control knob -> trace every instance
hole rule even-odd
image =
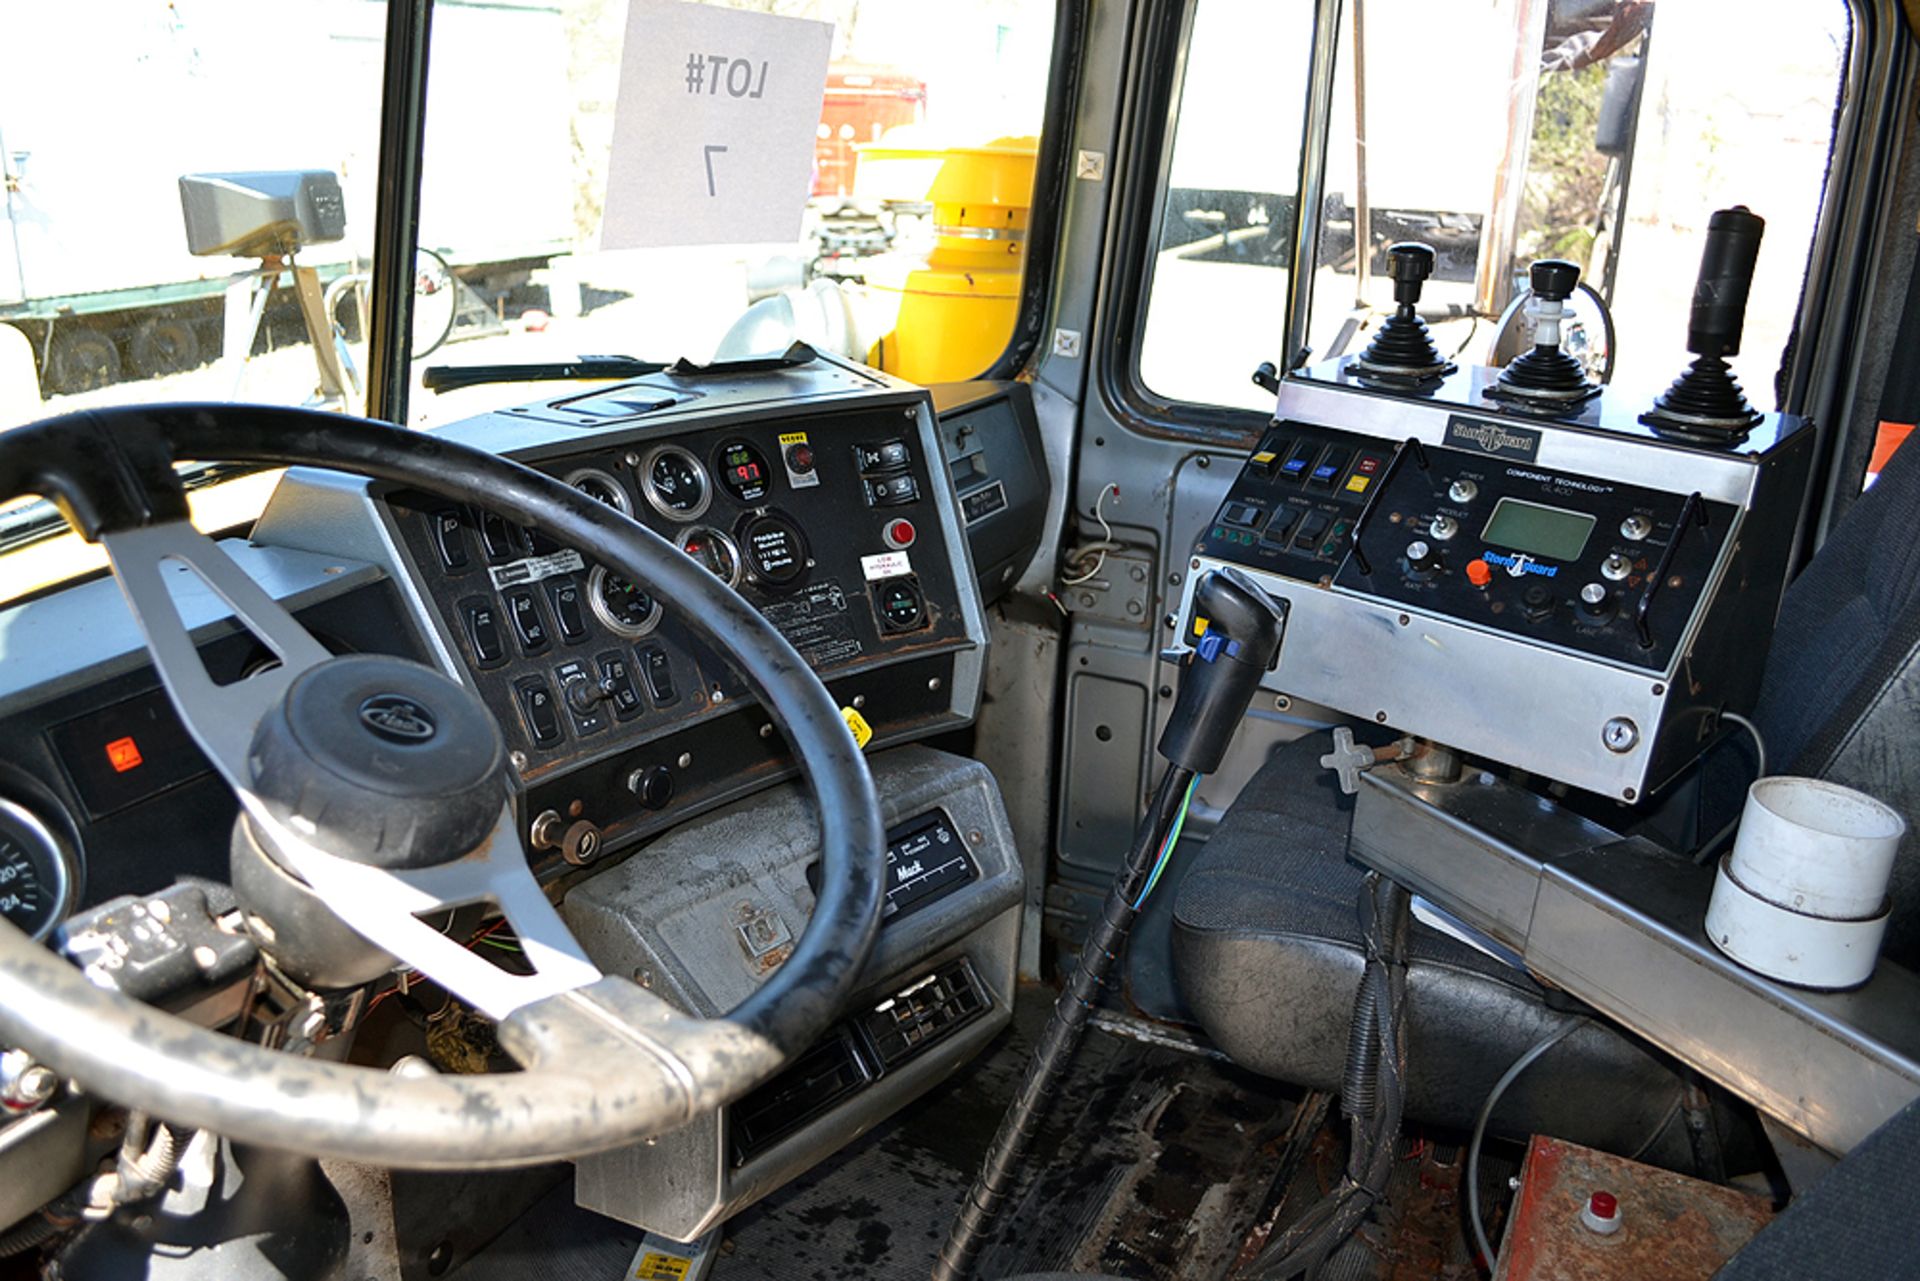
[[[1423,578],[1428,577],[1440,567],[1440,558],[1436,549],[1423,539],[1416,539],[1409,544],[1405,553],[1409,572],[1416,577]]]
[[[1479,491],[1477,485],[1472,479],[1460,478],[1452,482],[1448,490],[1448,497],[1457,504],[1464,504],[1472,502],[1477,496]]]
[[[1619,531],[1622,537],[1632,541],[1640,541],[1645,539],[1652,533],[1652,522],[1646,515],[1636,513],[1622,520]]]
[[[1446,541],[1452,539],[1459,531],[1458,522],[1451,516],[1443,514],[1434,517],[1430,525],[1429,533],[1432,538],[1439,541]]]
[[[1590,582],[1581,589],[1579,596],[1579,609],[1582,616],[1588,620],[1596,622],[1603,621],[1613,614],[1615,607],[1614,593],[1601,582]]]
[[[1609,580],[1617,582],[1626,579],[1632,570],[1631,562],[1622,554],[1615,552],[1609,554],[1602,563],[1600,570],[1602,576]]]

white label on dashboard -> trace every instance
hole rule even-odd
[[[491,568],[490,572],[494,586],[497,590],[538,581],[561,574],[578,572],[584,569],[584,560],[579,552],[569,549],[543,556],[526,558],[506,565]]]
[[[865,579],[870,582],[908,575],[912,572],[908,553],[904,551],[894,551],[886,553],[861,557],[861,563]]]

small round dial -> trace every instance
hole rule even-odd
[[[64,917],[70,902],[72,882],[68,861],[59,841],[36,816],[13,802],[0,800],[0,917],[36,940],[44,938]]]
[[[629,516],[633,514],[632,503],[626,487],[612,475],[596,468],[583,468],[566,475],[565,483],[597,501],[614,508]]]
[[[807,565],[807,552],[804,538],[796,525],[783,516],[772,513],[750,520],[740,534],[747,572],[760,582],[776,587],[790,584],[803,573]]]
[[[720,531],[704,525],[698,525],[683,531],[678,540],[678,546],[731,588],[738,585],[742,571],[739,549],[731,537]]]
[[[651,632],[658,624],[663,613],[662,607],[651,595],[626,578],[603,567],[596,567],[589,576],[588,594],[589,605],[596,617],[613,632],[626,638],[638,638]]]
[[[756,505],[765,500],[770,491],[770,472],[765,459],[757,449],[747,441],[735,439],[722,444],[716,454],[716,471],[719,482],[733,498],[745,505]]]
[[[643,459],[640,470],[643,492],[649,504],[663,516],[676,521],[692,521],[705,513],[711,501],[712,494],[708,475],[700,461],[685,449],[675,445],[664,445],[655,448]]]

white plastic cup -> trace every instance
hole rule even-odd
[[[1863,983],[1871,976],[1888,921],[1887,893],[1894,858],[1907,825],[1899,812],[1860,792],[1820,780],[1783,776],[1758,779],[1749,790],[1734,848],[1720,863],[1705,922],[1708,937],[1721,951],[1747,968],[1788,983],[1822,989],[1843,989]]]
[[[1785,776],[1757,779],[1750,788],[1730,860],[1731,875],[1749,892],[1789,911],[1833,920],[1860,921],[1878,916],[1884,908],[1894,860],[1907,826],[1902,816],[1888,805],[1858,791],[1822,780]]]

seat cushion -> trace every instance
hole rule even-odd
[[[1315,733],[1286,746],[1250,781],[1190,866],[1174,905],[1174,965],[1182,993],[1209,1035],[1236,1063],[1253,1071],[1314,1089],[1336,1090],[1343,1072],[1348,1022],[1364,963],[1356,906],[1365,870],[1346,856],[1354,800],[1339,793],[1332,774],[1317,764],[1331,737]],[[1415,920],[1409,936],[1407,1117],[1416,1121],[1468,1129],[1495,1080],[1517,1057],[1569,1016],[1549,1006],[1546,992],[1527,975]],[[1517,1135],[1541,1129],[1590,1146],[1631,1153],[1664,1128],[1671,1144],[1682,1144],[1681,1127],[1669,1124],[1680,1087],[1674,1072],[1636,1043],[1595,1024],[1564,1039],[1512,1086],[1493,1119],[1494,1130]],[[1677,1160],[1680,1152],[1655,1144],[1647,1158]]]

